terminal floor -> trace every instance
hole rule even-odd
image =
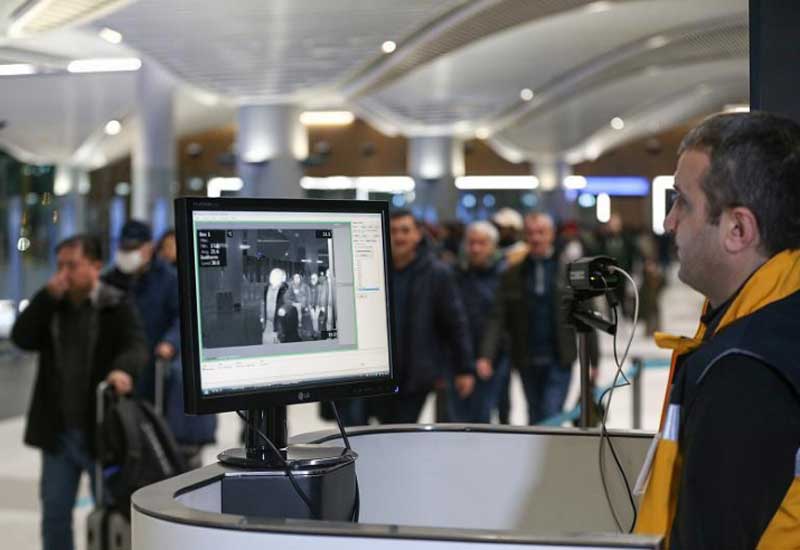
[[[3,537],[2,547],[18,550],[32,550],[40,547],[38,485],[40,454],[22,444],[23,414],[29,397],[35,369],[35,356],[17,354],[6,342],[0,342],[0,531]],[[663,330],[692,336],[702,301],[700,296],[676,281],[673,273],[663,296]],[[651,431],[656,428],[667,377],[666,368],[644,369],[642,380],[643,409],[642,414],[642,428]],[[335,427],[319,418],[316,403],[289,407],[289,434],[297,434]],[[220,450],[238,445],[239,421],[233,414],[221,415],[217,446],[204,450],[204,463],[212,463]],[[624,429],[632,427],[631,398],[630,388],[622,388],[615,391],[609,414],[608,427]],[[76,548],[85,549],[85,518],[91,508],[91,501],[88,497],[88,481],[84,479],[78,506],[75,511],[75,528]],[[667,359],[669,353],[658,349],[645,334],[641,322],[628,357],[637,356],[650,359]],[[527,414],[521,385],[516,375],[512,380],[511,393],[512,407],[511,416],[512,424],[525,425]],[[610,337],[602,336],[601,344],[600,386],[609,384],[615,375]],[[578,396],[577,366],[567,402],[568,408],[574,405]],[[621,327],[618,348],[621,357],[631,325]],[[431,422],[433,418],[433,402],[431,398],[423,411],[422,422]]]

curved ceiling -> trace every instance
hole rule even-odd
[[[748,57],[747,0],[627,0],[605,1],[571,0],[337,0],[238,0],[229,4],[212,0],[137,0],[91,22],[25,38],[3,37],[14,1],[0,0],[0,63],[34,63],[40,75],[0,78],[1,119],[8,121],[0,133],[0,145],[38,161],[79,162],[110,160],[130,150],[133,123],[114,138],[102,135],[104,122],[118,116],[135,123],[135,73],[72,75],[64,70],[72,58],[138,56],[161,65],[177,76],[176,130],[185,133],[234,122],[236,105],[255,102],[350,107],[381,130],[408,135],[490,135],[489,144],[512,161],[560,158],[577,163],[634,138],[719,109],[726,103],[748,101]],[[122,32],[124,44],[111,45],[97,37],[103,26]],[[395,53],[383,54],[380,45],[388,39],[398,43]],[[612,130],[608,123],[614,116],[625,119],[624,130]],[[519,98],[523,87],[535,92],[530,102]]]

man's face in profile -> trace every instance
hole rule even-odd
[[[718,226],[708,223],[707,200],[700,184],[710,167],[710,157],[703,151],[689,149],[680,156],[675,175],[675,196],[673,205],[665,219],[664,227],[674,238],[680,263],[679,276],[680,280],[705,295],[714,281],[715,273],[723,266],[722,259],[723,250],[721,245]]]

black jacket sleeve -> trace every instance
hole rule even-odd
[[[757,360],[741,355],[729,355],[718,362],[708,371],[695,401],[687,404],[682,438],[686,443],[678,509],[672,532],[671,548],[684,550],[699,549],[751,550],[757,547],[759,540],[781,503],[795,476],[795,457],[800,445],[800,400],[791,387],[776,371]]]
[[[126,300],[116,307],[114,327],[115,353],[110,370],[122,370],[134,377],[147,365],[150,357],[145,333],[140,318],[130,301]]]
[[[50,324],[59,303],[49,293],[45,287],[32,298],[28,306],[18,316],[12,329],[11,339],[15,345],[22,349],[30,351],[38,351],[51,344]]]
[[[437,283],[433,295],[435,301],[434,314],[436,318],[436,325],[442,333],[450,351],[453,371],[457,374],[470,374],[475,372],[474,359],[466,311],[462,301],[454,275],[450,269],[442,266],[437,273]]]

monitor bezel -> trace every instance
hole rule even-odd
[[[177,251],[177,260],[180,289],[181,354],[183,377],[185,411],[189,414],[205,414],[292,404],[392,394],[398,391],[397,375],[394,363],[396,341],[390,306],[392,282],[389,211],[388,201],[372,201],[309,199],[208,198],[194,197],[179,197],[174,201]],[[367,379],[310,383],[294,385],[283,389],[262,388],[250,391],[203,395],[200,381],[200,353],[196,313],[197,309],[196,269],[193,230],[193,215],[195,211],[298,212],[381,214],[385,242],[384,259],[387,334],[389,339],[389,375]]]

